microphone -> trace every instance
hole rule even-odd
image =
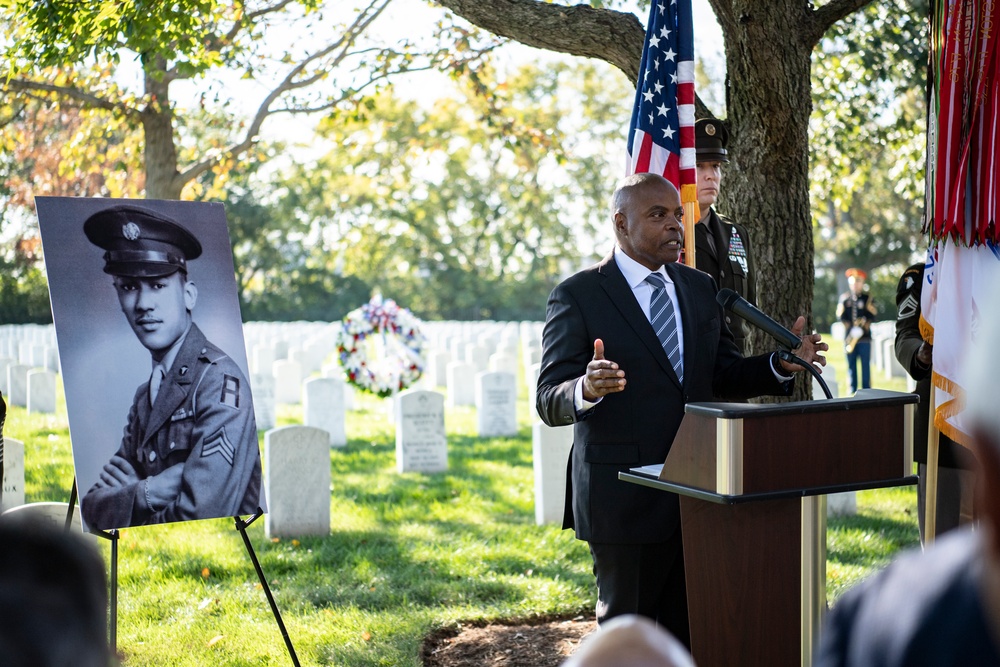
[[[727,310],[740,317],[749,323],[760,329],[778,341],[781,347],[787,350],[794,350],[802,344],[800,338],[758,309],[731,289],[723,288],[717,294],[716,301]]]

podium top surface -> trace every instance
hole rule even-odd
[[[773,404],[757,404],[714,402],[689,403],[685,405],[685,413],[721,419],[742,419],[780,415],[806,414],[867,408],[879,408],[893,406],[900,406],[917,403],[919,399],[916,394],[875,389],[861,389],[852,397]]]

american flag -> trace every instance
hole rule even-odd
[[[691,0],[654,0],[651,6],[628,138],[626,175],[642,172],[658,172],[676,186],[682,195],[682,200],[695,199],[696,168],[694,126],[694,50]],[[687,198],[683,185],[690,185]]]

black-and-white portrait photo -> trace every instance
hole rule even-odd
[[[250,514],[263,507],[261,464],[234,269],[223,205],[197,202],[38,197],[36,202],[64,385],[82,517],[88,529],[95,530]]]

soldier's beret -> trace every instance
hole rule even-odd
[[[867,279],[867,275],[865,271],[857,268],[850,268],[845,271],[845,276],[849,278],[861,278],[862,280]]]
[[[153,211],[131,205],[120,205],[105,209],[91,215],[84,223],[84,233],[92,243],[104,249],[104,272],[113,275],[142,278],[165,277],[180,270],[187,271],[187,262],[200,256],[202,252],[201,244],[190,232],[175,222]]]
[[[715,118],[705,118],[696,120],[695,130],[696,162],[729,162],[728,153],[726,149],[729,139],[728,130],[723,122]]]

